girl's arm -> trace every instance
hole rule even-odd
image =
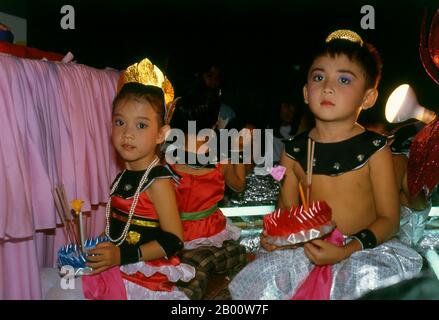
[[[240,164],[224,163],[221,168],[221,170],[225,178],[225,182],[230,188],[236,192],[243,192],[245,188],[246,184],[246,173],[247,169],[245,164]],[[232,147],[237,146],[239,151],[245,150],[249,150],[247,147],[252,144],[252,137],[251,133],[252,131],[248,128],[243,128],[239,133],[236,140],[232,143]]]
[[[282,181],[279,195],[278,200],[278,208],[289,208],[294,205],[298,205],[299,201],[299,194],[298,179],[295,173],[294,169],[297,163],[286,155],[284,150],[281,155],[280,165],[285,167],[286,171],[284,177]]]
[[[183,243],[183,229],[179,213],[175,194],[175,190],[170,179],[157,179],[150,187],[147,191],[150,198],[153,203],[159,218],[160,228],[167,233],[175,236],[175,239],[169,239],[172,241],[178,242],[179,239],[182,247]],[[158,241],[154,240],[141,246],[142,256],[141,260],[145,261],[152,260],[166,256],[165,248],[160,245]]]

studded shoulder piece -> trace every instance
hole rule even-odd
[[[365,165],[370,157],[376,152],[385,147],[387,143],[387,137],[367,130],[366,131],[349,139],[334,143],[323,143],[315,142],[313,165],[313,174],[318,174],[336,176],[354,170],[358,169]],[[308,136],[309,131],[307,131],[287,140],[284,140],[285,150],[287,156],[299,162],[302,168],[306,169]]]

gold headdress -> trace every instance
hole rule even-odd
[[[342,30],[337,30],[331,33],[326,39],[326,43],[336,39],[342,39],[357,43],[361,46],[363,46],[363,41],[361,37],[355,32],[354,31],[341,29]]]
[[[139,83],[145,85],[149,85],[158,87],[162,89],[164,93],[165,103],[165,115],[164,119],[166,124],[168,124],[172,116],[174,103],[172,103],[174,98],[174,91],[173,87],[171,83],[157,66],[153,65],[149,59],[145,58],[139,62],[129,66],[122,74],[119,83],[119,89],[126,83],[134,82]]]

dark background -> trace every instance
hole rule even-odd
[[[383,121],[385,101],[392,90],[402,82],[410,83],[417,93],[420,103],[434,110],[439,111],[438,88],[425,72],[419,58],[419,39],[422,16],[425,8],[430,16],[439,8],[439,2],[427,0],[400,1],[326,1],[320,0],[298,1],[260,1],[236,0],[214,1],[177,0],[147,1],[120,0],[94,1],[89,0],[63,1],[56,0],[36,1],[2,0],[0,11],[25,16],[28,24],[28,46],[61,53],[73,52],[76,62],[99,68],[111,67],[121,69],[147,56],[167,74],[178,93],[192,79],[198,65],[207,57],[216,56],[223,66],[223,90],[225,100],[241,115],[263,126],[272,107],[273,96],[300,91],[304,83],[304,64],[316,43],[322,42],[329,33],[336,29],[347,28],[357,31],[365,40],[375,45],[381,54],[384,64],[383,77],[380,87],[380,97],[374,108],[363,113],[361,117],[364,121]],[[62,15],[60,11],[63,4],[71,4],[75,10],[75,30],[63,30],[60,26]],[[372,5],[375,10],[375,30],[362,30],[359,24],[363,15],[359,11],[363,5]]]

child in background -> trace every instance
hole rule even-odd
[[[308,73],[307,82],[303,89],[305,100],[315,117],[315,127],[288,140],[280,164],[287,168],[279,197],[279,206],[288,208],[299,205],[299,183],[306,180],[307,143],[310,138],[315,144],[310,200],[325,200],[332,209],[332,217],[337,227],[327,239],[316,239],[294,249],[281,250],[267,242],[266,234],[261,234],[261,245],[266,250],[261,250],[257,258],[240,272],[228,286],[234,299],[353,299],[381,286],[391,285],[390,281],[415,276],[422,268],[422,257],[414,251],[394,238],[399,226],[399,199],[391,153],[385,136],[363,129],[356,121],[360,112],[373,106],[377,97],[377,88],[381,72],[381,62],[375,48],[365,42],[354,32],[347,30],[340,30],[331,34],[315,56]]]
[[[230,272],[246,263],[245,248],[236,241],[240,235],[240,229],[234,226],[228,221],[217,205],[223,197],[226,184],[235,191],[240,192],[245,188],[245,169],[244,164],[232,164],[228,159],[220,162],[219,156],[214,160],[204,164],[199,161],[195,163],[190,163],[191,158],[197,160],[197,155],[207,152],[200,148],[206,141],[197,139],[196,135],[189,134],[188,121],[196,121],[196,134],[203,129],[215,129],[218,118],[219,101],[217,96],[203,90],[188,93],[177,100],[171,125],[172,129],[180,129],[185,133],[186,143],[178,148],[185,150],[186,162],[180,161],[175,164],[171,164],[172,170],[181,177],[176,193],[183,226],[184,250],[179,255],[182,261],[193,266],[199,271],[203,272],[207,275],[207,279],[199,279],[199,289],[197,294],[193,295],[193,299],[201,299],[205,293],[207,282],[212,274]]]
[[[275,106],[275,111],[274,118],[271,122],[268,127],[273,129],[273,159],[274,163],[279,163],[284,146],[283,140],[290,138],[297,134],[304,132],[312,127],[312,119],[310,119],[309,113],[306,109],[301,99],[299,100],[298,94],[292,94],[291,96],[283,95],[276,99]]]

